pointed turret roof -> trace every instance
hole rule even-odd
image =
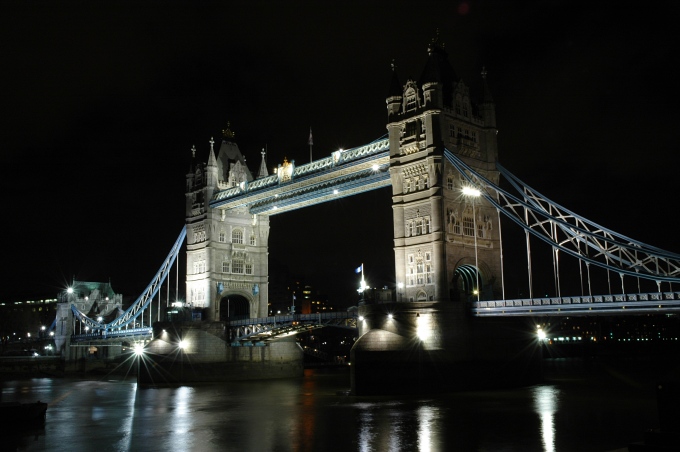
[[[494,103],[491,92],[488,85],[487,78],[487,72],[484,66],[482,69],[481,75],[483,80],[483,97],[482,102],[485,103]]]
[[[393,59],[391,65],[392,72],[392,76],[388,92],[388,97],[399,96],[403,96],[403,87],[400,82],[397,75],[395,63]]]
[[[437,32],[437,36],[432,41],[428,47],[428,59],[425,66],[418,83],[421,87],[426,83],[436,82],[442,85],[443,100],[445,105],[450,106],[452,103],[453,85],[459,80],[449,61],[448,54],[444,49],[444,45],[439,43],[439,36]]]
[[[263,148],[261,153],[262,157],[261,163],[257,177],[258,179],[260,178],[267,177],[268,175],[268,171],[266,165],[265,157],[266,153],[264,148]]]
[[[457,81],[458,79],[448,59],[448,54],[444,49],[444,45],[439,43],[438,33],[428,47],[428,59],[424,69],[419,80],[419,85],[430,82],[437,82],[441,83],[445,86]]]
[[[215,159],[214,150],[214,143],[215,143],[212,137],[211,136],[210,143],[210,148],[208,161],[207,166],[212,167],[217,166],[216,157]]]

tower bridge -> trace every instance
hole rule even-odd
[[[675,312],[680,309],[680,293],[673,289],[680,281],[680,256],[624,236],[590,221],[544,197],[499,164],[495,105],[483,71],[482,92],[476,103],[467,85],[457,77],[442,46],[435,41],[429,46],[427,63],[420,78],[402,84],[394,70],[387,100],[387,136],[300,166],[286,160],[269,175],[264,154],[256,177],[251,173],[231,131],[226,129],[217,149],[212,138],[207,162],[194,161],[186,178],[186,224],[166,261],[143,295],[122,316],[108,323],[97,322],[73,307],[75,317],[94,330],[113,334],[131,326],[151,308],[186,235],[186,303],[201,312],[203,321],[223,324],[221,332],[210,331],[235,346],[251,343],[272,344],[298,333],[340,321],[347,327],[357,327],[359,337],[352,351],[353,387],[357,393],[378,392],[385,377],[408,385],[417,351],[419,373],[424,367],[444,385],[451,374],[464,380],[492,371],[498,362],[523,367],[529,336],[517,335],[516,317],[579,315],[625,315]],[[267,317],[269,273],[268,260],[269,216],[388,186],[392,193],[395,278],[399,295],[393,302],[360,305],[356,312],[342,313],[333,318]],[[534,297],[533,254],[545,251],[551,258],[555,297]],[[505,267],[526,264],[529,297],[514,299],[506,297]],[[523,231],[527,258],[503,255],[502,225],[517,227]],[[563,294],[565,278],[575,278],[580,282],[580,293]],[[579,275],[564,275],[564,259],[576,261]],[[248,319],[232,321],[235,312]],[[510,188],[501,188],[502,177]],[[521,355],[517,363],[507,361]]]

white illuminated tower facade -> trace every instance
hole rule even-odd
[[[475,103],[468,86],[456,76],[442,45],[436,39],[429,45],[427,63],[419,80],[408,80],[402,86],[393,67],[393,78],[387,102],[390,149],[390,166],[393,194],[394,243],[396,279],[398,284],[397,301],[425,302],[438,301],[465,301],[475,298],[492,299],[501,297],[501,256],[498,212],[487,201],[462,192],[468,185],[458,172],[443,156],[445,147],[481,174],[497,184],[499,176],[495,168],[497,152],[495,107],[486,83],[486,72],[482,73],[483,93]]]
[[[186,279],[186,304],[196,312],[202,312],[202,319],[216,321],[239,318],[249,318],[266,316],[268,312],[268,251],[269,217],[250,214],[246,208],[225,210],[210,208],[210,201],[216,192],[247,184],[253,177],[239,148],[235,142],[233,132],[227,129],[216,153],[214,147],[215,142],[211,139],[207,163],[194,163],[186,179],[187,270]],[[263,153],[260,171],[266,171]]]

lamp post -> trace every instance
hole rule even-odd
[[[475,261],[475,270],[476,284],[477,300],[479,303],[480,299],[479,274],[478,260],[477,239],[476,213],[475,208],[475,203],[476,199],[480,197],[481,193],[478,189],[470,186],[465,186],[462,190],[463,194],[471,199],[473,210],[473,231],[474,239]]]

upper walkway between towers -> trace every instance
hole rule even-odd
[[[334,151],[330,156],[298,166],[293,162],[285,162],[274,174],[235,186],[215,193],[210,203],[211,208],[231,209],[241,207],[248,207],[251,213],[258,214],[272,215],[328,201],[357,194],[391,185],[389,170],[389,143],[387,139],[378,139],[368,144],[351,149]]]

